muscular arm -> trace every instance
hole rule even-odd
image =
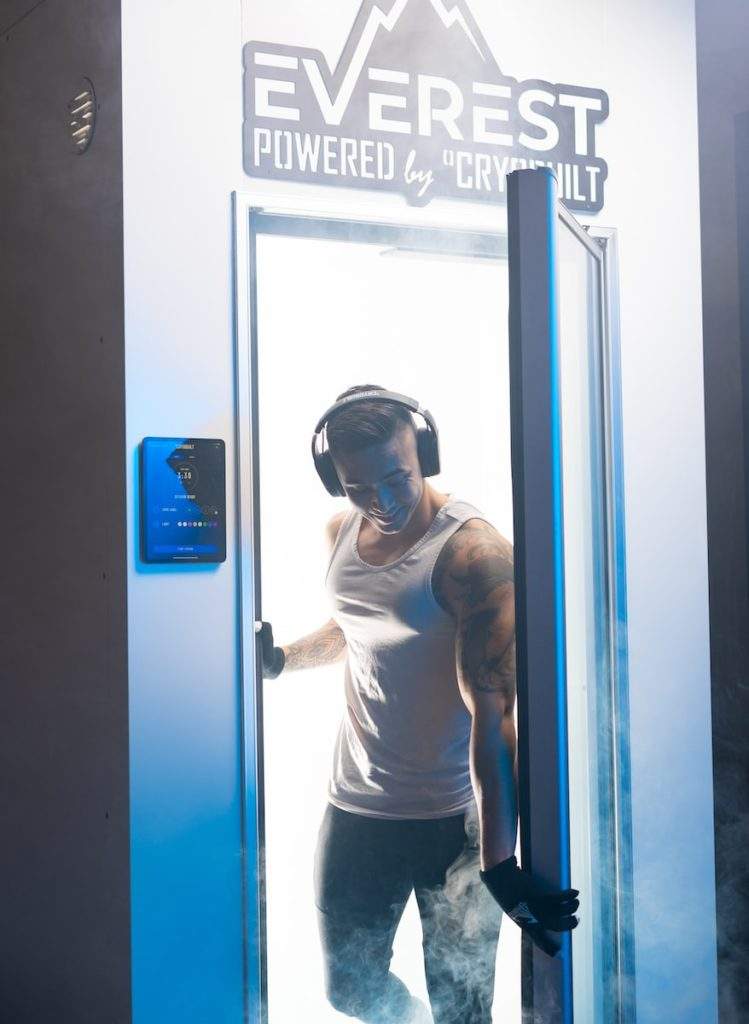
[[[317,667],[343,660],[346,650],[346,642],[342,630],[332,618],[317,630],[281,648],[285,656],[284,671]],[[337,535],[346,513],[342,512],[333,517],[326,525],[326,535],[330,552],[334,546]]]
[[[514,721],[515,685],[514,599],[512,546],[484,520],[473,519],[466,522],[448,541],[440,554],[433,576],[433,587],[436,598],[456,620],[456,666],[461,695],[472,717],[470,745],[470,770],[479,812],[481,831],[481,863],[485,870],[512,856],[515,849],[517,828],[516,751],[517,742]]]
[[[312,668],[342,660],[346,649],[346,641],[340,628],[332,618],[324,626],[310,634],[282,648],[285,656],[284,671],[307,668]]]

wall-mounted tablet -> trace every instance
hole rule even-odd
[[[141,559],[148,563],[202,562],[224,562],[226,553],[225,443],[218,439],[146,437],[140,444],[141,540]]]

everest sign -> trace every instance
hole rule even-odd
[[[596,128],[608,115],[608,96],[601,90],[534,80],[518,81],[502,74],[464,0],[364,0],[335,72],[318,50],[252,41],[244,46],[244,170],[251,176],[401,192],[411,204],[424,205],[436,196],[500,202],[504,197],[506,173],[520,167],[551,166],[556,173],[560,195],[569,209],[593,212],[602,209],[607,165],[596,153]]]

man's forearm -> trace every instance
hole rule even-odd
[[[470,759],[471,775],[478,808],[481,834],[481,868],[486,870],[514,855],[517,835],[517,792],[515,770],[516,735],[513,717],[509,714],[484,713],[477,711],[473,717],[470,746]]]
[[[282,648],[285,656],[284,671],[316,667],[342,660],[346,650],[346,643],[343,633],[334,620],[330,619],[325,625],[316,631]]]

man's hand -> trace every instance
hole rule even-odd
[[[524,931],[528,933],[535,944],[543,951],[554,958],[562,946],[550,933],[573,930],[579,922],[574,915],[579,906],[578,890],[570,889],[561,892],[548,889],[530,874],[518,867],[517,859],[513,856],[488,870],[480,872],[481,878],[505,913]]]
[[[274,645],[272,626],[269,622],[261,622],[260,636],[262,659],[263,677],[272,679],[279,676],[285,666],[285,657],[283,649]]]

